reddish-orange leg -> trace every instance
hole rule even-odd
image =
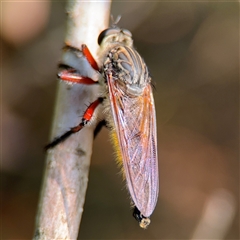
[[[93,80],[90,78],[83,76],[82,76],[73,68],[69,67],[65,65],[60,64],[60,68],[61,66],[66,67],[58,73],[58,76],[61,80],[72,83],[87,84],[89,85],[98,83],[98,82]],[[82,46],[82,52],[85,57],[91,66],[91,67],[97,71],[99,71],[99,68],[96,62],[88,48],[84,43]],[[81,52],[80,50],[71,46],[67,45],[64,48],[64,50],[69,50],[77,52]]]
[[[99,68],[96,62],[88,48],[85,44],[82,44],[82,51],[84,55],[94,70],[95,69],[97,71],[99,71]]]
[[[96,110],[97,106],[102,103],[103,99],[104,98],[99,98],[92,103],[89,106],[86,110],[83,116],[82,120],[79,125],[76,126],[72,128],[68,131],[62,135],[54,139],[52,142],[45,146],[45,150],[47,150],[54,147],[65,140],[71,135],[74,133],[78,132],[91,120],[95,110]]]
[[[79,132],[92,118],[97,107],[103,102],[104,98],[100,97],[99,98],[90,104],[84,113],[82,120],[79,125],[76,126],[72,128],[68,131],[66,132],[62,135],[54,139],[52,142],[45,146],[45,150],[47,150],[54,147],[65,140],[71,135],[74,133]],[[93,80],[90,78],[82,76],[74,69],[70,67],[66,66],[65,65],[66,69],[61,70],[58,74],[58,77],[62,80],[67,82],[83,84],[95,84],[99,82]],[[84,55],[89,63],[95,70],[99,71],[98,65],[88,49],[86,45],[82,45],[82,51]],[[71,50],[80,51],[70,46],[66,46],[65,48],[70,48]]]
[[[61,80],[72,83],[85,84],[89,85],[93,84],[97,84],[98,82],[93,80],[90,78],[81,76],[79,73],[77,73],[75,69],[71,68],[67,69],[65,69],[60,71],[58,74],[58,76]]]

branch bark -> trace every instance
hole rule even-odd
[[[83,208],[87,186],[91,154],[92,154],[93,128],[87,127],[74,135],[48,152],[37,217],[35,231],[34,240],[41,239],[77,239]],[[82,43],[86,43],[95,58],[98,49],[97,38],[100,32],[108,26],[108,22],[111,2],[73,1],[68,1],[68,11],[67,30],[65,42],[75,47],[80,48]],[[87,104],[93,101],[98,97],[97,88],[92,86],[77,85],[69,86],[63,83],[59,83],[51,139],[63,133],[79,123]]]

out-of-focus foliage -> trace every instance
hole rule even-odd
[[[79,238],[86,239],[239,239],[239,148],[239,12],[238,3],[222,2],[152,2],[114,2],[112,8],[113,16],[122,15],[119,25],[132,31],[136,48],[144,58],[151,72],[156,90],[154,92],[157,111],[160,178],[160,192],[159,201],[148,230],[143,231],[131,216],[129,197],[114,160],[114,156],[108,136],[108,132],[105,128],[95,139],[89,185]],[[48,140],[53,112],[57,82],[55,77],[56,69],[64,39],[65,23],[65,6],[63,2],[51,2],[20,2],[16,3],[2,2],[2,26],[2,71],[1,75],[2,101],[2,150],[1,154],[2,160],[1,168],[2,182],[2,239],[28,239],[32,237],[36,211],[44,165],[44,153],[41,148]]]

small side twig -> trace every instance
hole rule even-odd
[[[87,186],[90,161],[92,150],[93,132],[94,128],[87,127],[82,130],[48,152],[46,165],[35,228],[34,240],[41,239],[77,239],[83,208]],[[67,30],[65,42],[74,47],[80,48],[83,43],[87,44],[95,58],[98,47],[97,44],[97,38],[99,33],[108,26],[108,22],[111,2],[71,1],[68,2],[68,11]],[[63,83],[59,83],[53,126],[52,130],[51,139],[62,134],[64,132],[79,123],[81,116],[86,108],[86,104],[95,100],[97,96],[96,89],[92,86],[75,85],[71,87]]]

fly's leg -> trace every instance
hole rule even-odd
[[[75,133],[80,131],[84,126],[88,124],[91,120],[97,107],[103,102],[103,98],[99,98],[92,103],[91,103],[84,113],[82,120],[79,125],[76,126],[72,128],[68,131],[66,132],[62,135],[54,139],[52,142],[45,146],[45,150],[47,150],[54,147],[65,140],[71,135]]]
[[[84,55],[94,70],[95,69],[97,71],[99,71],[99,68],[96,62],[88,48],[87,45],[83,44],[82,45],[82,51]]]
[[[82,50],[80,50],[71,46],[67,45],[63,48],[64,53],[66,57],[60,65],[59,63],[60,72],[59,70],[58,76],[61,80],[67,83],[74,83],[91,85],[92,84],[97,84],[98,82],[89,77],[87,75],[100,70],[95,60],[86,45],[82,44]],[[88,124],[91,120],[98,105],[102,103],[103,99],[100,97],[89,105],[84,114],[80,123],[66,132],[62,135],[54,139],[52,142],[45,146],[45,150],[47,150],[54,147],[65,140],[70,136],[75,133],[80,131],[84,126]],[[69,66],[70,63],[73,66]]]
[[[81,76],[74,68],[68,68],[61,70],[57,75],[62,81],[69,83],[74,83],[90,85],[93,84],[98,84],[98,82],[93,80],[90,78]]]
[[[106,126],[104,127],[107,127],[107,123],[106,120],[103,120],[99,122],[96,127],[94,131],[94,138],[95,138],[102,128],[102,127]]]
[[[99,67],[98,67],[97,63],[91,53],[86,44],[82,44],[82,50],[79,49],[72,46],[67,43],[66,44],[63,48],[63,52],[70,51],[74,52],[77,56],[78,54],[78,58],[79,56],[80,58],[82,53],[87,60],[91,66],[91,67],[97,71],[99,71]]]
[[[88,48],[84,43],[82,46],[82,50],[80,50],[76,48],[69,45],[65,45],[63,49],[65,57],[62,62],[59,66],[60,70],[57,76],[63,81],[67,83],[89,84],[88,85],[99,83],[88,76],[90,74],[94,72],[99,72],[99,68],[95,60],[90,52]]]

